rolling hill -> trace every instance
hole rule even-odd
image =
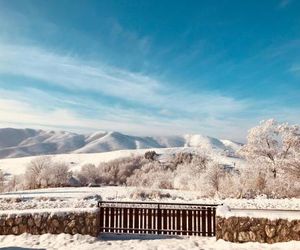
[[[160,148],[189,147],[198,147],[207,150],[217,150],[235,152],[242,144],[227,140],[221,140],[212,137],[200,135],[167,136],[151,137],[142,137],[127,135],[117,132],[98,132],[86,135],[63,131],[51,131],[27,129],[4,128],[0,130],[0,159],[9,158],[15,158],[19,157],[52,154],[85,153],[97,153],[121,150],[137,149]]]

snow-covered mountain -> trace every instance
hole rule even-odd
[[[63,131],[51,131],[28,129],[2,128],[4,129],[0,129],[0,158],[11,158],[27,156],[50,154],[75,153],[95,153],[113,151],[117,150],[132,149],[162,148],[181,147],[200,147],[207,150],[218,149],[218,150],[235,152],[242,144],[227,140],[223,140],[201,135],[164,136],[156,137],[142,137],[126,135],[118,132],[98,132],[87,135],[79,134]]]

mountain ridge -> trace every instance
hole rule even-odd
[[[96,153],[105,152],[128,149],[166,148],[177,147],[200,147],[206,150],[211,150],[236,151],[242,144],[234,142],[230,140],[222,140],[212,137],[196,134],[192,134],[169,136],[139,136],[127,135],[116,131],[104,132],[96,132],[89,134],[81,134],[65,131],[59,131],[35,129],[25,128],[27,129],[5,128],[0,128],[0,159],[49,154],[78,153]]]

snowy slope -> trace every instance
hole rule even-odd
[[[81,148],[74,151],[74,153],[89,153],[104,152],[125,149],[136,149],[147,148],[162,147],[161,145],[152,138],[148,137],[136,137],[122,134],[118,132],[108,132],[108,133],[99,138],[92,140],[84,146]]]
[[[238,151],[241,147],[243,144],[229,140],[221,140],[221,141],[226,147],[228,149],[232,150],[234,152]]]
[[[61,131],[49,131],[26,129],[14,129],[9,128],[5,129],[0,129],[0,158],[9,158],[27,156],[35,155],[48,154],[67,153],[77,149],[85,145],[85,136],[73,133]]]
[[[69,166],[72,171],[80,170],[83,165],[91,163],[97,165],[101,162],[105,162],[116,159],[122,157],[126,157],[134,155],[143,155],[146,151],[150,150],[154,150],[159,154],[161,154],[161,158],[167,158],[172,155],[179,152],[192,152],[196,153],[203,150],[201,148],[195,147],[178,147],[174,148],[158,148],[144,149],[122,150],[99,153],[85,153],[77,154],[79,153],[59,154],[51,155],[51,157],[54,161],[63,162]],[[0,168],[5,174],[16,175],[25,173],[26,168],[29,162],[39,156],[31,156],[29,157],[10,158],[4,159],[0,159]],[[244,166],[244,161],[238,158],[226,156],[223,151],[216,150],[206,151],[206,152],[212,159],[222,164],[230,165],[234,165],[238,168]]]
[[[79,134],[63,131],[50,131],[27,129],[21,129],[5,128],[0,130],[0,158],[12,158],[28,156],[51,154],[76,153],[96,153],[113,151],[117,150],[134,149],[160,148],[181,147],[198,147],[207,150],[213,150],[230,151],[234,152],[242,145],[228,140],[220,140],[216,138],[200,135],[165,136],[155,137],[142,137],[126,135],[118,132],[98,132],[87,135]]]

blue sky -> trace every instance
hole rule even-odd
[[[293,0],[239,1],[134,1],[94,1],[90,0],[30,1],[0,0],[0,127],[26,127],[60,129],[82,132],[89,132],[97,130],[114,130],[137,135],[165,135],[189,133],[200,133],[212,136],[243,141],[248,129],[264,119],[272,118],[292,123],[300,123],[300,1]]]

